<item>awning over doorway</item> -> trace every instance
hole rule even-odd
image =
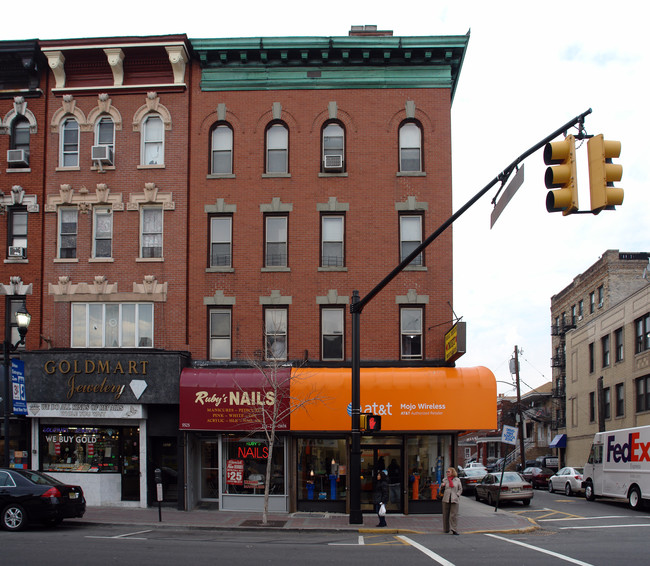
[[[553,439],[549,445],[549,448],[566,448],[567,435],[565,434],[557,434]]]

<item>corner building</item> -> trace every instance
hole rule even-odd
[[[354,289],[363,297],[452,214],[450,110],[469,36],[400,37],[368,27],[351,30],[349,37],[296,37],[190,40],[193,53],[189,147],[188,228],[188,332],[192,363],[180,376],[180,427],[185,447],[185,507],[262,510],[263,478],[268,447],[265,435],[244,428],[240,418],[265,385],[252,364],[273,365],[293,376],[305,373],[327,400],[291,414],[279,427],[272,465],[271,510],[349,511],[351,352],[350,304]],[[362,439],[362,510],[371,511],[375,470],[389,470],[390,512],[437,512],[436,490],[446,465],[454,465],[457,430],[495,428],[494,404],[481,402],[497,396],[494,378],[486,368],[457,369],[445,357],[445,334],[453,325],[452,233],[450,228],[418,256],[364,308],[361,326],[361,410],[382,415],[382,432]],[[300,381],[287,380],[291,398],[300,398]]]

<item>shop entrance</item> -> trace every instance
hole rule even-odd
[[[139,429],[136,427],[123,427],[120,441],[120,452],[122,457],[121,468],[121,493],[123,501],[140,501],[140,462]]]
[[[389,490],[389,500],[386,506],[388,512],[401,512],[403,508],[402,494],[403,490],[402,447],[394,446],[366,445],[361,448],[361,508],[363,512],[374,512],[373,493],[377,480],[377,471],[386,470],[388,474]]]
[[[159,468],[162,473],[163,497],[163,502],[168,503],[174,503],[178,501],[178,470],[177,441],[177,437],[151,437],[151,460],[152,464],[148,470],[149,476],[153,479],[155,469]],[[152,504],[156,498],[156,486],[152,480],[150,487],[150,495],[154,498],[148,503]]]

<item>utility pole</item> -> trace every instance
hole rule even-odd
[[[519,433],[520,456],[521,460],[521,470],[525,469],[525,456],[524,433],[523,420],[521,408],[520,378],[519,371],[518,352],[518,348],[515,344],[514,353],[515,369],[517,400],[517,417]]]

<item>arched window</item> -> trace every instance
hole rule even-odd
[[[9,167],[25,167],[29,165],[30,141],[30,125],[28,120],[24,116],[19,116],[14,119],[11,125],[10,153],[8,155]]]
[[[115,127],[112,117],[104,115],[97,121],[95,131],[95,145],[105,145],[110,147],[114,152],[114,135]]]
[[[322,166],[324,172],[339,172],[344,170],[345,142],[345,132],[342,126],[336,122],[329,122],[324,127],[322,131]]]
[[[79,124],[75,118],[66,118],[62,124],[60,136],[60,166],[65,167],[79,167]]]
[[[143,120],[142,134],[141,163],[144,165],[164,165],[164,127],[162,119],[158,114],[150,114]]]
[[[288,141],[289,133],[287,127],[280,123],[274,123],[266,129],[266,173],[288,173],[288,154],[289,148]]]
[[[421,130],[417,123],[413,122],[406,122],[399,128],[399,160],[400,172],[422,172],[422,160],[421,156],[422,144],[422,135]]]
[[[227,175],[232,174],[233,170],[232,164],[233,156],[233,132],[230,126],[225,124],[219,124],[212,130],[211,143],[211,173],[214,175]]]

